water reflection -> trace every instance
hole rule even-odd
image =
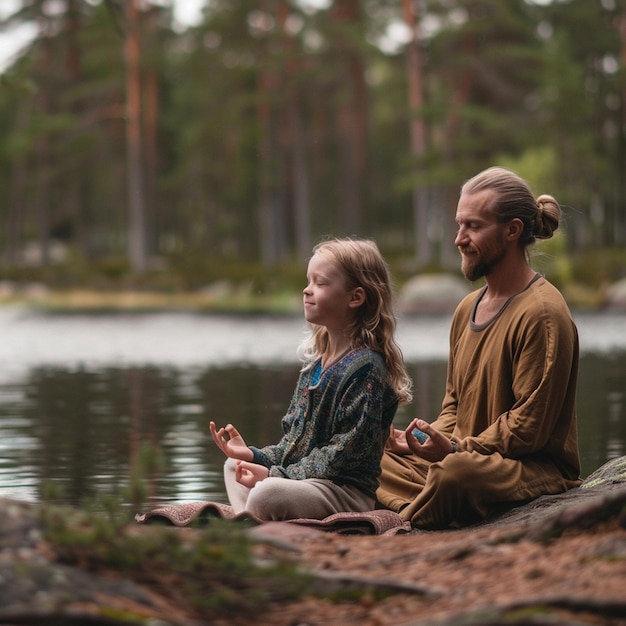
[[[129,480],[141,463],[141,452],[146,446],[160,452],[164,465],[148,475],[148,497],[151,502],[203,499],[226,501],[222,483],[223,456],[209,438],[208,421],[236,424],[249,444],[262,445],[280,438],[280,419],[289,404],[298,373],[295,358],[282,358],[254,363],[228,358],[209,367],[195,362],[164,364],[108,364],[70,359],[64,364],[59,357],[56,362],[37,365],[23,363],[19,368],[8,360],[0,375],[0,495],[38,501],[51,482],[58,491],[57,500],[74,504],[109,493],[127,497]],[[610,458],[626,454],[626,348],[582,353],[578,402],[580,446],[585,476]],[[414,404],[399,411],[396,422],[400,427],[416,414],[431,420],[438,413],[445,384],[445,356],[429,356],[422,352],[420,358],[408,359],[416,390]],[[240,352],[242,339],[231,333],[245,329],[247,340],[274,345],[266,352],[276,355],[280,333],[265,331],[265,338],[254,332],[254,325],[240,320],[229,331]],[[433,319],[434,332],[418,326],[403,329],[405,341],[416,341],[419,334],[426,352],[432,350],[434,336],[441,342],[440,332],[448,323]],[[288,321],[286,334],[301,333],[300,322]],[[291,336],[289,352],[293,355],[297,342]]]
[[[584,355],[581,361],[580,380],[577,404],[579,420],[579,442],[584,465],[587,472],[605,460],[626,454],[626,409],[625,405],[626,373],[626,353],[603,356],[594,354]]]

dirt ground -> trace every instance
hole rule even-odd
[[[281,549],[319,575],[319,588],[326,593],[335,591],[339,599],[332,601],[310,597],[293,605],[276,606],[254,623],[281,626],[359,625],[364,626],[392,625],[493,624],[597,624],[626,625],[626,494],[622,491],[621,504],[613,508],[614,514],[596,516],[597,503],[584,503],[576,515],[557,519],[547,511],[529,510],[519,516],[491,526],[444,532],[415,532],[391,536],[346,536],[305,528],[277,529],[274,542],[271,531],[258,549],[264,558]],[[350,588],[358,588],[362,592],[349,600]]]
[[[125,568],[123,554],[110,551],[117,543],[97,525],[86,525],[80,511],[38,507],[30,503],[2,500],[0,508],[0,626],[32,625],[61,626],[120,626],[132,623],[147,626],[378,626],[535,625],[556,626],[597,625],[626,626],[626,456],[609,465],[583,487],[565,493],[541,498],[476,527],[449,531],[421,531],[406,529],[394,535],[349,535],[286,522],[260,524],[244,529],[255,539],[253,553],[259,564],[292,561],[312,577],[306,594],[291,602],[270,599],[267,610],[240,618],[227,616],[207,622],[196,614],[189,594],[201,581],[208,600],[215,589],[194,570],[182,569],[166,559],[160,560],[162,542],[173,533],[181,534],[191,551],[204,531],[196,528],[147,528],[140,524],[125,526],[119,537],[154,539],[150,562],[132,560],[133,570]],[[56,528],[56,544],[43,539],[42,521],[45,517],[48,530]],[[240,593],[255,591],[249,584],[242,584]],[[121,542],[125,550],[133,550],[133,542]]]

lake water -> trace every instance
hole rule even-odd
[[[128,489],[132,477],[139,469],[149,490],[148,502],[206,499],[226,501],[222,480],[223,455],[212,443],[208,430],[208,420],[237,425],[248,443],[261,446],[280,438],[280,419],[287,408],[299,371],[295,351],[307,328],[300,317],[235,317],[178,313],[97,315],[50,315],[12,307],[0,309],[0,496],[36,501],[46,496],[59,502],[75,504],[111,494],[130,505]],[[581,362],[578,401],[580,446],[584,476],[611,458],[626,454],[626,314],[575,313],[581,342]],[[415,384],[415,401],[399,411],[396,422],[401,427],[416,414],[431,421],[438,413],[444,389],[450,316],[401,318],[398,337]],[[161,466],[146,471],[147,450],[160,453]]]

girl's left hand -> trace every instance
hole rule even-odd
[[[211,421],[209,426],[212,438],[215,443],[224,453],[227,457],[238,459],[251,461],[253,458],[253,453],[247,445],[237,429],[231,423],[223,428],[217,429],[215,422]]]
[[[237,482],[248,488],[252,488],[258,482],[268,477],[269,473],[269,469],[265,466],[245,461],[238,461],[235,475]]]

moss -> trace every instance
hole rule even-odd
[[[177,599],[184,598],[186,603],[196,614],[205,619],[224,614],[235,615],[262,611],[270,600],[284,600],[296,598],[307,589],[309,579],[290,562],[277,560],[265,565],[258,564],[254,557],[253,544],[245,532],[247,526],[221,520],[212,520],[211,525],[203,529],[197,529],[190,533],[177,528],[145,526],[138,532],[130,532],[125,513],[111,514],[64,507],[47,506],[42,509],[41,517],[45,539],[50,543],[59,562],[96,571],[115,571],[128,578],[157,586],[163,594],[176,594]]]

